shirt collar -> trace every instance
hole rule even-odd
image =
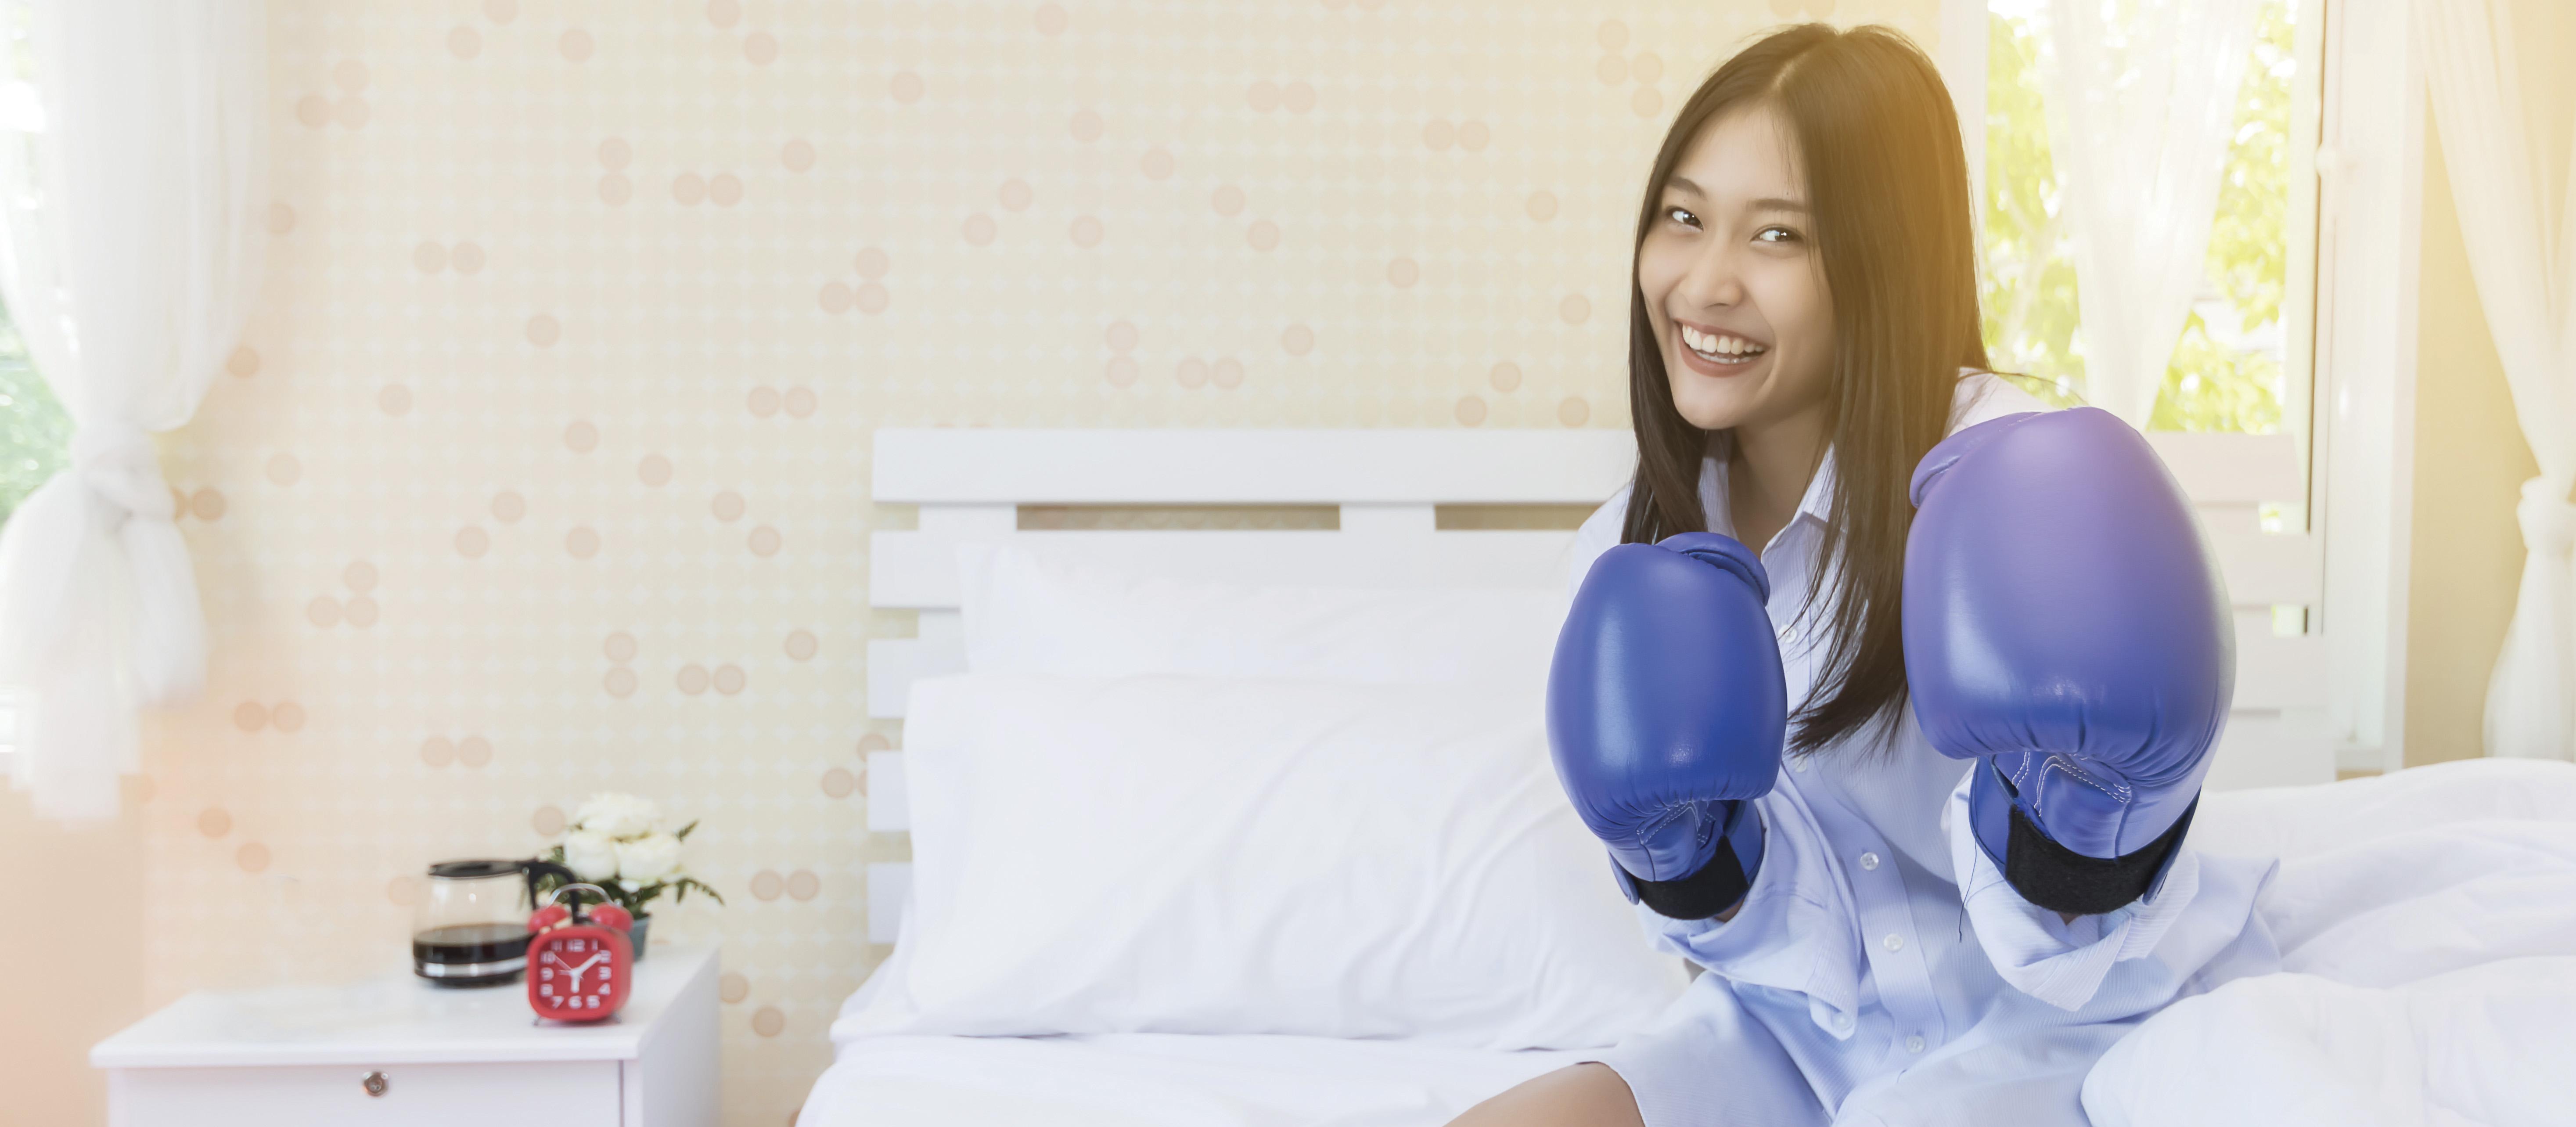
[[[1797,516],[1810,517],[1821,522],[1828,518],[1836,476],[1835,448],[1829,444],[1820,460],[1818,467],[1800,501],[1797,511]]]

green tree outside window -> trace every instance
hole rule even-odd
[[[30,362],[23,341],[5,307],[0,307],[0,524],[33,490],[67,465],[71,421]],[[0,66],[5,66],[6,78],[31,80],[34,72],[29,26],[34,11],[30,5],[12,4],[0,10]]]
[[[2221,300],[2200,302],[2185,323],[2149,424],[2150,429],[2271,433],[2280,429],[2284,358],[2281,338],[2286,269],[2291,100],[2296,71],[2294,11],[2288,0],[2266,0],[2261,9],[2206,259],[2207,293]],[[2032,391],[2061,406],[2077,402],[2084,383],[2075,271],[2059,211],[2061,196],[2049,149],[2039,62],[2040,34],[2026,17],[2000,11],[1990,15],[1986,145],[1986,210],[1980,281],[1987,343],[1996,368],[2040,377]]]
[[[28,359],[24,344],[4,310],[0,310],[0,523],[4,521],[26,495],[65,467],[72,424]]]

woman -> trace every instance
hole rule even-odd
[[[2122,912],[2167,937],[2150,951],[2109,950],[2110,918],[2056,913],[2015,927],[2001,955],[1995,920],[1963,899],[1946,813],[1969,765],[1932,750],[1910,711],[1899,613],[1915,466],[1950,432],[2045,405],[1984,369],[1967,173],[1952,105],[1930,61],[1898,32],[1804,25],[1766,37],[1725,63],[1683,107],[1654,165],[1637,236],[1630,394],[1641,461],[1634,481],[1582,526],[1570,582],[1610,548],[1699,531],[1727,534],[1759,554],[1790,705],[1786,771],[1759,805],[1762,847],[1802,863],[1764,864],[1751,894],[1710,919],[1676,919],[1640,909],[1654,942],[1707,968],[1660,1023],[1590,1061],[1539,1077],[1469,1110],[1457,1127],[1554,1124],[2084,1123],[2077,1090],[2094,1059],[2143,1016],[2220,978],[2269,969],[2278,956],[2248,910],[2266,865],[2192,857],[2196,881]],[[2028,966],[2051,959],[2099,964],[2082,989],[2026,992]]]

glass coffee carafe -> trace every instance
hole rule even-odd
[[[538,860],[452,860],[429,865],[426,889],[415,909],[412,944],[415,974],[437,985],[456,987],[499,986],[516,980],[525,966],[526,923],[533,910],[533,885],[538,874],[552,871],[568,881],[577,878],[562,866]]]

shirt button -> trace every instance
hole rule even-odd
[[[1859,856],[1860,866],[1865,870],[1874,870],[1879,866],[1880,860],[1878,855],[1874,852],[1865,852]]]
[[[1890,933],[1884,937],[1882,942],[1885,949],[1890,952],[1900,952],[1904,944],[1902,937],[1895,933]]]
[[[1849,1029],[1853,1023],[1853,1017],[1848,1013],[1837,1013],[1832,1021],[1837,1029]]]
[[[1926,1044],[1925,1038],[1918,1034],[1909,1036],[1906,1041],[1906,1047],[1909,1052],[1918,1053],[1924,1051]]]

